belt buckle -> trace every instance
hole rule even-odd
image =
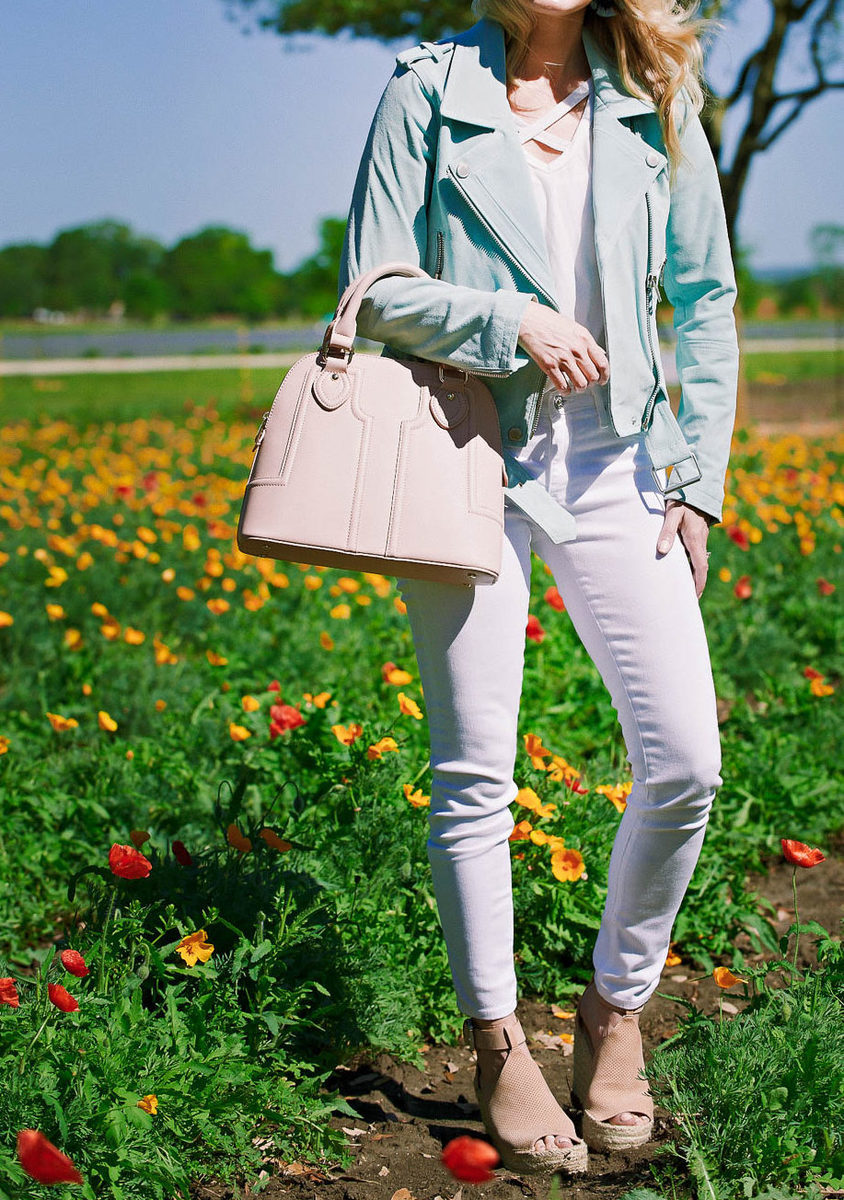
[[[665,484],[661,483],[657,471],[664,471],[668,469],[651,467],[651,473],[658,490],[664,495],[670,492],[699,481],[703,477],[694,451],[690,451],[689,456],[678,461],[685,462],[690,458],[694,465],[693,470],[694,474],[690,477],[681,477],[675,482],[671,482],[666,478]],[[676,470],[678,463],[670,464],[674,470],[679,477],[682,472]]]

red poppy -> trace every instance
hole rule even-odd
[[[568,777],[564,781],[570,789],[577,794],[583,795],[588,794],[588,789],[582,786],[582,785],[578,779],[573,777]]]
[[[79,1007],[77,1000],[61,985],[60,984],[48,984],[48,993],[50,1001],[58,1008],[62,1011],[67,1013],[77,1011]]]
[[[818,679],[822,679],[824,678],[823,674],[811,666],[807,666],[803,671],[804,677],[810,680]]]
[[[798,841],[787,839],[781,839],[782,850],[786,861],[795,866],[810,868],[825,860],[825,856],[820,849],[812,847]]]
[[[748,550],[750,546],[750,541],[745,531],[735,524],[727,528],[727,533],[731,540],[743,550]]]
[[[12,977],[0,978],[0,1004],[6,1004],[12,1007],[16,1008],[20,1006],[19,998],[14,981]]]
[[[837,586],[820,576],[816,581],[819,594],[824,595],[829,595],[834,593]]]
[[[561,612],[565,611],[565,607],[563,599],[557,588],[553,586],[547,589],[544,597],[546,602],[554,609]]]
[[[527,622],[526,631],[526,637],[538,643],[542,642],[545,636],[545,632],[538,618],[534,615],[530,615]]]
[[[109,853],[109,865],[112,873],[122,878],[129,879],[145,878],[151,873],[152,863],[133,846],[113,844]]]
[[[281,686],[279,680],[274,680],[268,685],[267,690],[270,691],[280,693],[281,691]]]
[[[489,1143],[466,1135],[452,1139],[442,1151],[441,1160],[444,1166],[459,1180],[470,1183],[492,1182],[495,1178],[491,1170],[499,1161],[499,1154]]]
[[[20,1130],[17,1136],[17,1153],[19,1161],[24,1171],[37,1181],[44,1184],[71,1183],[83,1183],[83,1178],[70,1159],[55,1147],[40,1131],[32,1129]]]
[[[68,949],[61,952],[60,960],[65,970],[76,977],[81,978],[89,974],[89,970],[81,953],[73,949]]]
[[[275,738],[285,731],[294,729],[304,724],[306,719],[302,715],[298,708],[284,704],[277,704],[270,707],[270,739]]]
[[[193,865],[193,859],[182,841],[177,840],[172,843],[172,852],[177,862],[184,867],[189,867]]]
[[[737,598],[743,600],[748,599],[752,594],[752,587],[749,575],[742,575],[734,586],[734,593]]]

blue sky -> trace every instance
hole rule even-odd
[[[345,216],[358,161],[377,100],[393,68],[396,47],[342,38],[304,38],[291,42],[263,33],[244,34],[217,0],[0,0],[4,51],[0,87],[0,246],[13,241],[48,241],[58,229],[110,216],[168,244],[206,224],[220,223],[247,231],[256,246],[273,249],[278,268],[289,269],[315,249],[317,222],[324,215]],[[815,102],[752,171],[739,228],[740,239],[750,246],[758,269],[810,263],[809,231],[815,223],[844,221],[844,162],[840,151],[841,95],[838,91]],[[714,42],[710,76],[717,89],[727,85],[747,46],[755,44],[767,20],[766,0],[738,0],[736,15]]]

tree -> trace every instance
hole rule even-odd
[[[289,299],[288,308],[303,316],[321,318],[333,313],[337,299],[337,275],[345,229],[345,221],[337,218],[326,218],[321,221],[319,228],[320,243],[316,254],[303,262],[286,278],[286,288]]]
[[[841,60],[840,25],[844,0],[766,0],[769,29],[739,68],[732,86],[721,96],[707,88],[707,104],[701,116],[720,171],[727,221],[733,244],[742,197],[754,157],[768,150],[811,102],[832,89],[844,88],[844,78],[832,78],[832,70]],[[463,0],[431,0],[413,7],[402,0],[326,0],[318,5],[309,0],[223,0],[231,14],[240,13],[260,27],[283,35],[301,32],[340,33],[391,40],[396,38],[435,39],[473,22],[470,4]],[[725,162],[721,135],[727,118],[734,113],[740,134],[731,161]],[[741,0],[704,0],[700,13],[708,17],[727,18]],[[786,63],[793,74],[805,80],[800,86],[781,88],[777,82]]]
[[[65,311],[83,308],[103,311],[114,301],[123,299],[125,285],[132,272],[140,270],[155,271],[163,255],[163,247],[152,239],[139,237],[126,224],[106,219],[59,232],[47,248],[44,269],[47,306]]]
[[[8,245],[0,251],[0,316],[9,317],[30,316],[34,309],[45,304],[46,290],[44,279],[46,254],[45,247],[34,244]]]
[[[174,311],[181,316],[202,317],[222,312],[236,313],[252,319],[261,319],[276,310],[279,291],[279,278],[274,268],[272,252],[253,249],[246,234],[220,226],[210,226],[180,241],[166,253],[160,276],[169,287],[173,297]]]

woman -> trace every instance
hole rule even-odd
[[[585,1169],[587,1150],[640,1145],[651,1135],[653,1107],[644,1078],[638,1014],[659,983],[673,922],[699,855],[721,765],[713,681],[698,601],[706,582],[708,527],[719,520],[734,412],[738,353],[733,312],[736,288],[717,170],[700,122],[701,23],[658,0],[474,0],[478,23],[459,37],[402,53],[377,110],[354,190],[339,286],[388,259],[419,263],[428,277],[382,279],[368,291],[357,328],[398,355],[413,355],[485,376],[498,406],[508,476],[502,570],[494,586],[474,589],[402,579],[429,718],[432,770],[429,860],[464,1032],[477,1051],[476,1091],[486,1128],[507,1166],[517,1170]],[[531,1058],[517,1017],[509,843],[531,550],[549,565],[578,634],[600,671],[621,721],[634,781],[612,851],[607,901],[594,951],[594,974],[577,1007],[573,1098],[584,1110],[582,1140]],[[658,351],[655,309],[661,282],[673,308],[682,398],[678,418],[672,415]]]

